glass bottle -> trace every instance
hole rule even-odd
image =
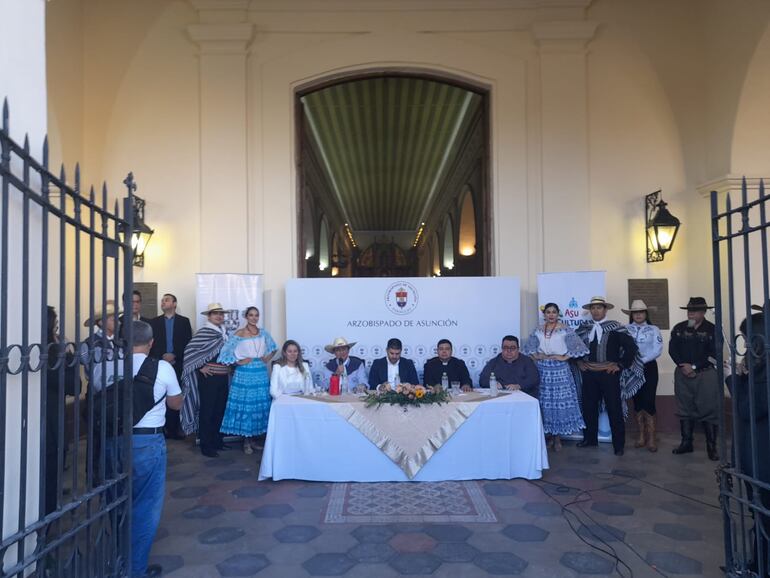
[[[497,396],[498,392],[498,385],[496,377],[494,372],[491,372],[489,380],[490,394],[492,397]]]

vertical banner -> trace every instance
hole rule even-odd
[[[257,306],[261,312],[259,326],[263,327],[263,310],[262,275],[256,274],[199,274],[197,275],[196,292],[196,313],[197,327],[201,327],[206,321],[206,317],[200,314],[210,303],[219,302],[226,311],[225,324],[229,335],[245,324],[243,317],[244,310],[250,306]]]
[[[287,337],[297,340],[302,347],[304,357],[310,363],[315,381],[321,384],[321,366],[332,357],[323,348],[337,336],[356,343],[350,354],[365,359],[368,369],[375,358],[385,357],[387,340],[396,336],[403,342],[403,356],[414,361],[420,381],[424,363],[435,355],[437,340],[447,337],[454,345],[454,356],[465,361],[474,384],[478,384],[478,375],[488,360],[500,352],[501,338],[507,334],[518,335],[520,324],[520,287],[518,277],[459,277],[455,278],[363,278],[341,279],[294,279],[287,282],[286,293]]]
[[[546,273],[538,274],[537,280],[539,305],[541,306],[548,302],[554,302],[560,307],[563,322],[574,329],[584,320],[590,319],[590,313],[586,310],[582,309],[582,305],[590,301],[593,296],[604,296],[606,271],[585,271],[583,272]],[[540,312],[540,319],[542,322],[542,312]]]
[[[605,296],[606,271],[585,271],[581,272],[545,273],[538,274],[538,297],[540,306],[552,301],[558,305],[562,313],[562,321],[574,329],[583,321],[591,319],[590,313],[586,310],[582,309],[582,305],[590,301],[593,296]],[[599,419],[599,441],[611,442],[611,434],[607,412],[601,412]],[[572,437],[580,438],[580,435]],[[542,322],[542,311],[540,317]]]

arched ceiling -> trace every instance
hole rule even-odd
[[[354,231],[416,231],[425,217],[429,206],[457,158],[475,115],[483,100],[480,94],[449,84],[417,77],[384,76],[350,81],[318,90],[302,96],[303,128],[318,156],[346,220]]]

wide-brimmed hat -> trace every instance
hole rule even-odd
[[[607,310],[614,309],[614,304],[607,302],[604,297],[598,296],[594,296],[588,303],[583,305],[582,308],[587,310],[591,308],[591,306],[596,305],[600,305],[604,306]]]
[[[625,309],[621,308],[621,311],[625,314],[631,314],[635,312],[648,311],[649,308],[644,301],[640,299],[635,299],[637,300],[633,300],[629,309]]]
[[[101,321],[103,317],[107,317],[114,316],[116,312],[114,301],[110,300],[102,307],[96,308],[93,316],[85,320],[84,324],[85,328],[91,326]],[[118,316],[122,313],[118,311]]]
[[[334,353],[334,349],[341,347],[346,347],[350,348],[354,346],[357,342],[349,342],[343,337],[336,337],[332,343],[325,346],[324,349],[329,353]]]
[[[705,298],[701,297],[691,297],[688,302],[686,306],[680,307],[680,309],[693,310],[700,310],[713,309],[713,306],[708,306]]]
[[[225,310],[223,306],[219,302],[215,302],[209,304],[206,310],[203,311],[199,314],[203,315],[207,315],[213,312],[221,311],[224,312]]]

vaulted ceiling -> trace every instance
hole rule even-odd
[[[385,76],[351,81],[312,92],[301,97],[304,130],[319,158],[344,217],[354,231],[416,231],[458,156],[472,120],[483,102],[480,95],[456,86],[422,78]]]

